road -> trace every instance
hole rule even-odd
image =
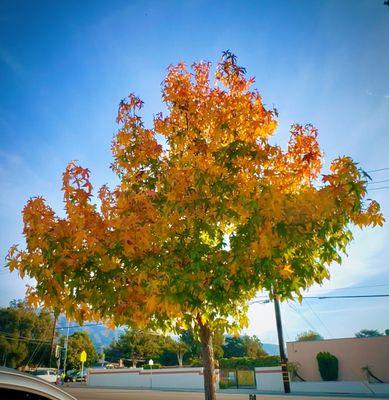
[[[66,387],[62,388],[79,400],[203,400],[204,396],[203,393],[197,392],[173,392],[153,390],[135,390],[94,388],[82,387]],[[257,394],[257,400],[283,400],[287,399],[306,400],[310,400],[314,399],[319,400],[345,400],[345,397],[300,396],[268,395]],[[248,400],[248,393],[241,394],[225,393],[217,393],[217,400]],[[362,397],[347,397],[348,400],[360,400]]]

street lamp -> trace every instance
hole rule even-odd
[[[154,362],[151,358],[149,361],[150,371],[151,371],[150,376],[150,386],[152,390],[152,368],[154,364]]]

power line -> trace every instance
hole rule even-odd
[[[303,319],[308,326],[314,331],[318,331],[309,321],[298,309],[294,307],[288,302],[288,306]]]
[[[332,337],[333,337],[332,333],[330,331],[327,326],[319,316],[313,309],[309,303],[308,300],[306,303],[309,308],[311,311],[315,316],[327,332],[331,338]]]
[[[366,285],[356,286],[342,287],[327,289],[325,288],[314,290],[309,294],[319,294],[322,292],[331,292],[343,290],[355,290],[360,289],[371,288],[388,287],[389,285],[389,284],[375,284],[371,285]],[[269,296],[265,295],[260,295],[256,297],[255,296],[255,300],[267,300]]]
[[[353,295],[327,296],[303,296],[303,299],[329,299],[356,298],[376,298],[389,297],[389,294],[376,294],[372,295]]]
[[[41,343],[41,344],[45,343],[49,344],[51,342],[46,340],[33,339],[29,339],[18,337],[9,336],[2,333],[0,333],[0,336],[6,339],[7,340],[13,340],[25,342],[38,343],[38,344]]]
[[[322,295],[324,296],[302,296],[302,299],[317,299],[321,300],[328,299],[342,299],[363,298],[380,298],[389,297],[389,294],[371,294],[369,295],[332,295],[328,296]],[[250,302],[250,306],[252,304],[265,304],[270,302],[270,299],[266,298],[262,299],[260,299]],[[299,298],[295,297],[294,296],[293,300],[299,300]]]
[[[75,325],[70,326],[70,329],[75,328],[80,328],[96,326],[105,326],[105,324],[101,323],[93,323],[93,324]],[[67,326],[60,326],[62,327],[57,327],[55,328],[56,330],[67,329]]]
[[[326,289],[324,288],[312,291],[311,294],[320,294],[320,290],[323,291],[327,292],[330,291],[349,290],[360,289],[370,288],[387,287],[389,286],[389,284],[375,284],[371,285],[366,285],[356,286],[342,287],[338,288]]]
[[[368,185],[382,183],[389,182],[389,179],[383,179],[385,180],[376,181],[368,182]]]
[[[386,170],[389,170],[389,167],[384,167],[386,168],[383,168],[371,170],[366,171],[367,173],[378,172]]]
[[[380,187],[376,188],[368,189],[369,191],[378,190],[389,189],[389,186],[384,186],[386,187]]]

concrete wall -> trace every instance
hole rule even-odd
[[[255,374],[257,386],[257,389],[263,391],[270,391],[283,392],[284,390],[282,378],[282,372],[281,367],[256,367],[255,370]]]
[[[336,356],[339,361],[339,381],[359,381],[366,380],[366,376],[360,369],[368,364],[375,376],[386,382],[389,382],[389,336],[381,336],[383,337],[361,338],[352,338],[334,339],[304,342],[291,342],[287,343],[287,349],[289,361],[299,362],[301,366],[299,372],[302,377],[308,381],[320,381],[321,379],[316,358],[317,354],[322,351],[327,351]]]
[[[168,368],[149,370],[126,368],[121,369],[90,369],[88,373],[87,384],[93,386],[147,388],[182,389],[203,389],[204,385],[203,380],[203,368]],[[216,370],[217,389],[219,384],[219,372]]]

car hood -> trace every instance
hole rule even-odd
[[[0,388],[4,388],[9,389],[25,391],[41,395],[53,400],[77,400],[77,399],[61,389],[39,378],[8,368],[0,367]]]

